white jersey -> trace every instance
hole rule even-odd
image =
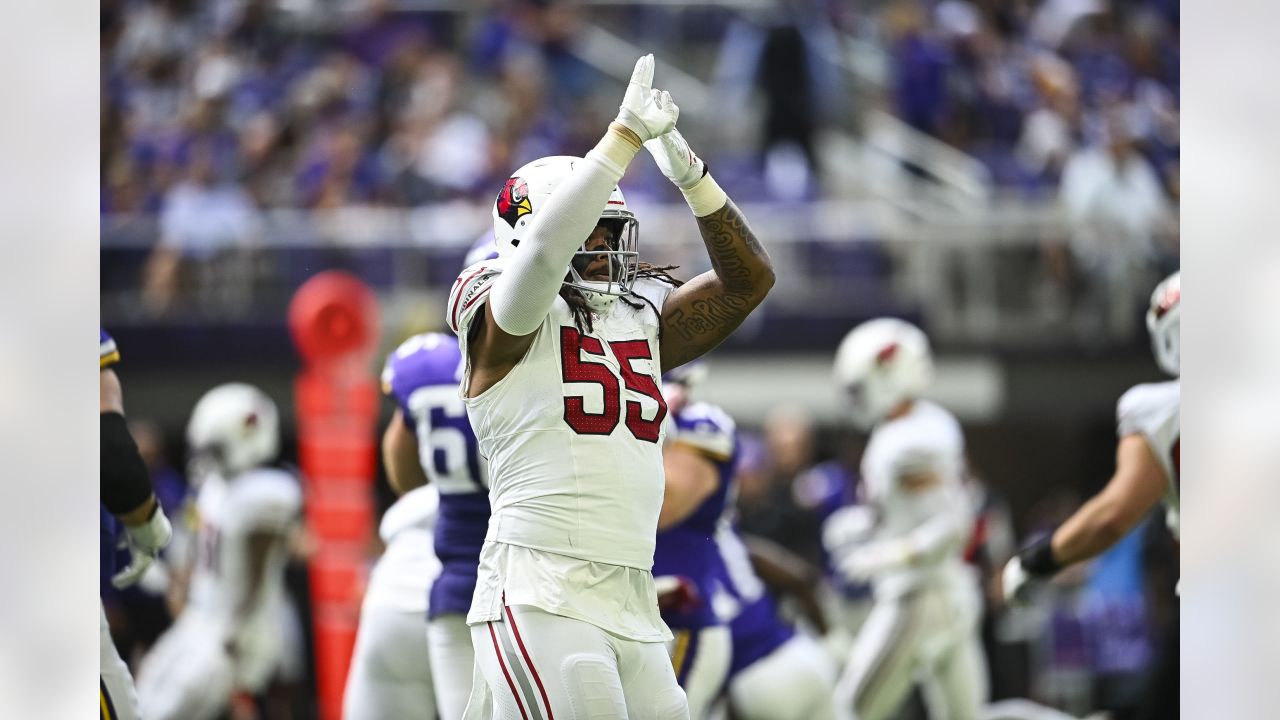
[[[229,482],[215,475],[209,477],[201,486],[195,503],[199,519],[199,542],[196,567],[192,574],[188,608],[202,613],[211,621],[232,623],[275,622],[277,607],[283,596],[284,567],[287,560],[285,548],[279,547],[268,557],[263,584],[252,608],[246,613],[236,605],[247,591],[250,583],[249,538],[259,532],[286,533],[294,526],[301,506],[301,491],[295,477],[281,470],[261,468],[242,473]]]
[[[928,580],[937,579],[965,582],[970,576],[962,561],[963,546],[971,530],[975,512],[964,484],[966,463],[963,435],[958,422],[948,411],[931,402],[917,400],[906,415],[877,425],[870,438],[862,458],[861,471],[869,503],[874,507],[878,519],[874,533],[874,540],[890,540],[912,535],[923,540],[922,556],[908,565],[888,570],[874,580],[876,596],[895,597]],[[926,489],[910,490],[903,486],[903,479],[927,473],[936,478],[936,483]]]
[[[426,485],[410,491],[397,500],[383,515],[378,532],[386,548],[371,573],[364,601],[366,605],[413,613],[426,613],[430,585],[440,572],[441,564],[433,551],[434,529],[439,502],[439,491],[432,485]]]
[[[582,577],[595,584],[604,573],[619,586],[610,591],[597,586],[590,592],[596,598],[617,597],[616,604],[630,606],[633,619],[618,625],[617,608],[603,608],[583,598],[588,609],[576,613],[583,619],[637,640],[669,636],[657,615],[651,576],[657,521],[664,491],[662,452],[666,408],[660,392],[659,315],[672,286],[652,279],[636,282],[636,291],[644,301],[620,299],[594,318],[592,333],[579,332],[567,303],[557,297],[524,357],[503,379],[476,397],[465,399],[468,416],[489,469],[491,515],[481,566],[481,576],[469,623],[495,619],[490,596],[500,589],[486,586],[485,571],[494,571],[495,542],[559,556],[542,557],[522,572],[505,574],[507,602],[515,605],[515,597],[553,613],[571,615],[578,602],[560,597],[574,582],[563,578]],[[464,270],[452,289],[447,318],[467,358],[467,332],[502,267],[492,260]],[[543,571],[561,579],[549,588],[537,582]],[[510,584],[517,575],[524,578],[528,596]],[[470,367],[461,387],[465,397]],[[589,564],[630,569],[618,571]]]
[[[1160,383],[1142,384],[1135,386],[1122,395],[1117,405],[1118,436],[1122,438],[1133,433],[1142,435],[1160,464],[1167,481],[1165,497],[1167,524],[1176,539],[1179,535],[1180,433],[1180,381],[1168,381]]]

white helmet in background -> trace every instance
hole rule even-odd
[[[279,453],[279,420],[276,406],[268,396],[256,387],[243,383],[227,383],[216,387],[205,393],[195,405],[186,430],[189,452],[197,465],[205,463],[228,478],[272,461]]]
[[[837,351],[834,366],[836,384],[847,393],[854,420],[861,428],[868,429],[887,415],[904,400],[918,397],[927,387],[932,377],[932,360],[928,339],[920,329],[909,323],[895,318],[879,318],[861,324],[846,334]]]
[[[1157,286],[1152,294],[1146,318],[1147,327],[1150,334],[1156,361],[1160,368],[1175,376],[1180,376],[1180,271],[1176,271]]]
[[[600,222],[611,230],[613,236],[608,250],[596,251],[578,250],[570,264],[565,284],[583,291],[588,301],[596,311],[607,307],[616,297],[631,292],[638,269],[638,222],[630,210],[620,189],[615,187],[601,213]],[[495,200],[493,211],[495,242],[499,256],[506,259],[516,252],[523,238],[555,188],[572,173],[575,164],[585,162],[582,158],[570,156],[549,156],[531,162],[516,170],[506,182]],[[591,262],[602,255],[608,260],[608,280],[585,280],[581,274]]]

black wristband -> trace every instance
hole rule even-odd
[[[1060,571],[1063,567],[1055,558],[1052,551],[1052,540],[1053,534],[1052,532],[1023,548],[1019,555],[1022,567],[1028,574],[1037,577],[1050,577]]]
[[[124,416],[117,412],[100,413],[100,496],[102,504],[114,515],[124,515],[136,509],[148,500],[152,494],[149,475],[134,440],[128,431]]]

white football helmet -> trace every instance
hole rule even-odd
[[[254,386],[243,383],[228,383],[215,387],[204,394],[196,404],[186,430],[187,440],[193,464],[217,471],[227,478],[270,462],[279,453],[279,420],[276,405],[267,395]]]
[[[920,329],[909,323],[895,318],[879,318],[861,324],[846,334],[837,351],[834,364],[834,374],[837,385],[847,393],[855,423],[866,430],[880,421],[904,400],[917,397],[927,388],[932,376],[932,360],[928,339]]]
[[[1180,376],[1180,271],[1176,271],[1160,283],[1153,292],[1146,318],[1156,360],[1160,368],[1175,376]]]
[[[600,223],[613,231],[608,250],[588,251],[585,246],[578,251],[571,262],[564,284],[582,290],[589,304],[597,311],[607,307],[616,297],[631,292],[638,269],[638,223],[619,188],[615,187],[600,215]],[[583,162],[582,158],[570,156],[549,156],[531,162],[516,170],[506,182],[495,200],[493,214],[496,246],[500,257],[508,257],[517,250],[523,238],[554,189],[572,172],[575,164]],[[587,280],[581,275],[590,264],[602,255],[608,260],[608,280]]]

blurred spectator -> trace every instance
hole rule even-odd
[[[893,81],[895,108],[902,119],[915,128],[935,136],[941,135],[948,108],[946,74],[952,60],[946,48],[935,34],[931,32],[923,4],[918,0],[894,0],[884,8],[884,23],[889,39],[893,62]]]
[[[364,144],[359,130],[348,124],[342,124],[317,134],[313,145],[306,153],[307,158],[298,177],[298,194],[304,206],[319,209],[333,209],[345,206],[370,203],[376,198],[379,188],[379,175],[374,159],[364,151]]]
[[[1173,253],[1166,243],[1171,234],[1171,211],[1161,183],[1149,162],[1135,149],[1127,105],[1109,109],[1098,129],[1098,143],[1072,154],[1062,172],[1061,200],[1071,224],[1069,248],[1081,276],[1083,297],[1077,316],[1081,338],[1096,340],[1103,334],[1119,340],[1131,337],[1139,315],[1138,308],[1155,282],[1165,258]]]
[[[151,313],[166,313],[182,295],[202,297],[201,308],[225,308],[246,304],[250,299],[242,284],[221,282],[229,277],[246,279],[245,264],[250,260],[245,253],[260,237],[260,221],[249,195],[243,188],[219,176],[212,149],[207,143],[199,142],[193,147],[186,177],[166,195],[160,219],[161,236],[144,269],[144,297]]]
[[[1070,65],[1055,55],[1041,54],[1032,61],[1031,78],[1037,90],[1037,105],[1024,119],[1016,150],[1017,157],[1031,176],[1046,182],[1057,182],[1063,168],[1076,146],[1079,133],[1079,89],[1075,74]]]

